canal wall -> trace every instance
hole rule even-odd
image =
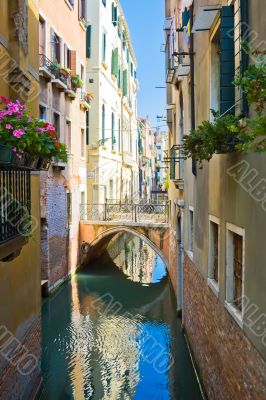
[[[266,399],[266,364],[261,356],[236,323],[231,317],[221,302],[214,294],[189,257],[185,256],[184,274],[183,323],[186,333],[200,376],[205,388],[207,395],[210,400],[237,400],[241,399],[250,400],[261,400]]]
[[[40,387],[42,379],[41,376],[41,323],[39,317],[27,322],[24,326],[19,328],[19,332],[14,335],[3,326],[0,326],[0,387],[1,399],[6,400],[12,400],[16,399],[27,400],[33,400],[35,397]]]

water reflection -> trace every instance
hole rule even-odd
[[[95,400],[154,399],[201,399],[181,332],[180,326],[176,319],[175,310],[175,301],[167,279],[165,279],[166,271],[162,261],[143,243],[138,243],[127,236],[121,236],[117,242],[113,242],[104,256],[79,274],[53,297],[43,305],[43,353],[44,389],[40,399],[91,399]],[[114,263],[110,260],[114,255]]]
[[[113,262],[124,274],[128,276],[131,281],[140,283],[144,285],[159,282],[167,275],[166,267],[162,260],[156,254],[150,246],[138,238],[128,234],[124,234],[116,238],[114,238],[109,245],[107,249],[107,254],[112,258]]]

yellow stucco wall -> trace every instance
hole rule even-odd
[[[0,262],[0,324],[5,326],[14,333],[19,333],[33,317],[38,317],[40,310],[40,210],[40,186],[38,173],[32,173],[31,180],[31,198],[32,216],[37,223],[37,227],[34,231],[28,243],[23,248],[20,255],[11,262]],[[38,87],[38,76],[34,76],[34,71],[38,75],[38,0],[29,0],[28,7],[28,38],[29,52],[26,56],[21,48],[17,53],[18,43],[17,36],[12,35],[11,28],[12,21],[10,16],[17,4],[17,1],[2,0],[0,3],[0,13],[1,17],[0,32],[0,95],[5,96],[13,100],[18,99],[24,102],[23,94],[16,91],[9,86],[7,78],[8,77],[7,62],[3,65],[3,60],[14,60],[17,64],[29,78],[33,86]],[[30,105],[32,114],[38,116],[39,102],[38,96],[30,94],[27,103]]]

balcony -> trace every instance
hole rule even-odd
[[[82,109],[86,111],[87,110],[90,108],[90,104],[92,97],[90,94],[83,91],[80,91],[80,106]]]
[[[55,66],[53,62],[47,58],[44,54],[40,54],[39,57],[39,70],[40,76],[41,76],[48,81],[50,81],[55,78],[54,74],[55,68]]]
[[[63,69],[60,69],[56,67],[54,73],[54,79],[52,79],[52,84],[60,91],[67,91],[68,89],[68,82],[69,76],[68,72]]]
[[[174,183],[176,188],[180,190],[184,190],[184,156],[182,150],[183,147],[180,145],[174,145],[170,150],[170,157],[166,157],[163,161],[170,164],[170,180]]]
[[[22,248],[27,242],[32,229],[31,210],[31,196],[30,171],[24,169],[1,165],[0,176],[0,258],[1,261],[10,261],[19,255]]]

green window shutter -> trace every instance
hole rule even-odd
[[[91,35],[92,27],[90,24],[87,28],[86,35],[86,57],[89,58],[91,57]]]
[[[128,72],[129,71],[125,70],[123,72],[123,96],[127,96],[128,92]]]
[[[102,38],[102,61],[105,62],[106,60],[106,33],[103,33]]]
[[[118,83],[118,88],[121,89],[121,70],[119,65],[118,71],[118,75],[117,79]]]
[[[220,113],[222,114],[234,106],[235,102],[235,87],[232,82],[233,82],[235,74],[234,47],[234,37],[232,37],[232,33],[234,30],[234,6],[226,6],[221,8],[221,40],[220,75]],[[230,113],[234,113],[234,108],[230,109]]]
[[[119,55],[118,52],[118,48],[117,48],[112,51],[112,72],[111,70],[112,75],[117,77],[118,75],[118,71],[119,67],[118,62]]]

